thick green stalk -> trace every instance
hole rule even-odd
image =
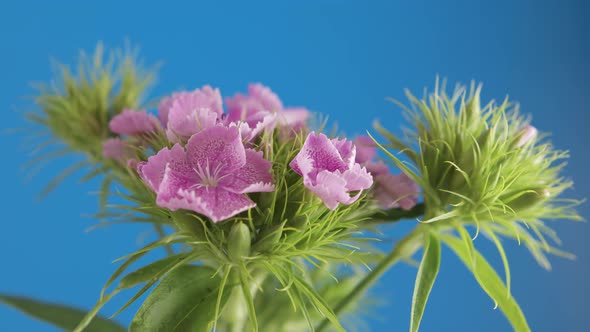
[[[245,297],[239,279],[238,271],[233,270],[230,279],[232,279],[234,286],[229,299],[224,309],[225,312],[226,330],[230,332],[242,332],[251,330],[246,324],[248,320],[248,309]],[[256,269],[251,271],[250,288],[249,290],[252,295],[252,299],[256,297],[257,292],[269,274],[267,272],[261,269]]]
[[[243,292],[239,284],[234,286],[225,308],[228,312],[228,318],[229,332],[242,332],[244,329],[245,322],[247,318],[247,308],[244,297]],[[239,282],[234,280],[234,284]]]
[[[390,253],[358,284],[352,292],[340,301],[334,309],[334,313],[338,316],[347,306],[356,300],[378,279],[392,266],[400,260],[406,258],[410,257],[423,245],[423,228],[420,224],[409,234],[397,243]],[[329,325],[329,321],[325,318],[315,331],[318,332],[323,332]]]

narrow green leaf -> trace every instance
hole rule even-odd
[[[214,277],[215,271],[209,267],[188,265],[180,267],[166,276],[147,298],[135,316],[130,327],[130,332],[139,331],[181,331],[204,332],[209,331],[210,322],[216,319],[215,310],[220,284],[219,278]],[[227,300],[230,292],[226,292],[221,299],[223,306]]]
[[[215,317],[212,330],[216,332],[217,322],[217,317],[219,317],[224,304],[227,300],[226,293],[230,294],[230,292],[225,292],[225,288],[227,284],[228,278],[232,269],[232,266],[228,264],[225,269],[224,274],[219,286],[218,294],[216,299],[214,317]]]
[[[507,289],[502,280],[486,260],[479,252],[475,251],[475,268],[470,262],[469,250],[462,241],[450,235],[441,235],[440,238],[448,247],[452,249],[463,262],[471,271],[482,288],[492,299],[504,314],[512,325],[515,331],[530,331],[530,328],[523,313],[515,299],[508,293]]]
[[[102,182],[99,194],[99,206],[101,210],[104,210],[107,204],[107,199],[108,201],[110,187],[113,181],[113,179],[111,176],[107,175]]]
[[[427,241],[422,259],[418,271],[416,279],[412,302],[411,314],[410,331],[414,332],[418,331],[428,298],[433,286],[439,270],[441,257],[441,249],[439,240],[434,234],[430,234]]]
[[[319,312],[327,318],[334,326],[338,331],[346,331],[341,325],[333,311],[324,299],[306,282],[300,277],[295,275],[293,280],[297,290],[307,297],[310,302],[317,308]]]
[[[87,174],[82,177],[79,181],[81,182],[79,183],[85,183],[98,176],[103,173],[107,172],[107,171],[109,168],[103,165],[102,165],[95,168]]]
[[[154,278],[159,272],[169,266],[171,266],[187,257],[191,253],[181,253],[154,262],[140,268],[139,269],[129,273],[120,280],[118,288],[123,289],[130,288],[142,283],[147,282]]]
[[[109,294],[101,297],[95,304],[88,313],[84,316],[73,330],[75,332],[79,332],[86,331],[87,328],[92,322],[95,318],[100,310],[111,298],[115,296],[119,292],[116,290]]]
[[[471,237],[465,228],[461,225],[457,225],[456,228],[467,249],[468,249],[469,258],[469,262],[474,266],[475,266],[475,252],[476,250]]]
[[[194,260],[197,255],[190,255],[177,261],[172,264],[165,267],[161,270],[156,273],[153,278],[148,281],[142,288],[109,318],[113,318],[122,312],[127,308],[146,292],[155,284],[165,275],[174,271],[179,268],[184,266]],[[115,290],[114,293],[119,290]]]
[[[486,227],[483,228],[487,231],[487,232],[496,246],[501,257],[504,267],[506,280],[507,296],[510,296],[511,291],[511,278],[509,264],[508,259],[502,244],[494,232]]]
[[[253,331],[256,332],[258,331],[258,322],[256,314],[255,306],[253,298],[251,292],[251,288],[250,283],[248,279],[248,272],[245,266],[243,266],[240,272],[239,279],[240,277],[240,282],[243,294],[244,294],[244,298],[248,307],[248,311]]]
[[[155,248],[169,242],[175,236],[174,234],[162,239],[156,241],[128,256],[127,260],[113,273],[101,291],[100,298],[93,307],[86,315],[82,321],[78,325],[74,331],[76,332],[83,331],[86,326],[107,302],[118,293],[122,289],[118,288],[109,294],[106,294],[106,291],[115,280],[134,262],[154,248]],[[194,257],[190,256],[182,259],[173,265],[168,265],[163,269],[155,274],[144,287],[121,308],[113,316],[115,316],[126,308],[145,292],[163,276],[167,272],[178,267],[192,259]]]
[[[70,331],[74,329],[87,313],[82,310],[59,304],[50,303],[25,297],[2,294],[0,297],[0,301],[24,313],[29,316],[48,323],[65,330]],[[108,319],[100,317],[95,317],[84,330],[90,332],[125,332],[126,328]]]

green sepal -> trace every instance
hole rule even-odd
[[[231,261],[236,262],[242,261],[243,257],[247,257],[250,255],[251,243],[251,235],[249,227],[245,224],[241,222],[238,222],[231,227],[228,237],[228,255]]]

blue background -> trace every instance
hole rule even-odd
[[[588,107],[590,82],[589,9],[585,1],[437,1],[343,2],[335,1],[241,4],[216,1],[148,4],[143,2],[31,1],[0,3],[0,107],[3,112],[2,128],[24,127],[24,120],[16,110],[32,108],[30,82],[50,80],[50,56],[72,64],[79,49],[92,50],[99,39],[112,48],[123,45],[125,38],[139,45],[148,64],[164,60],[158,83],[151,96],[160,96],[180,87],[192,88],[208,83],[229,94],[246,89],[247,82],[260,81],[272,87],[287,105],[303,105],[328,115],[350,134],[363,133],[375,117],[394,130],[401,120],[399,110],[383,99],[388,96],[401,99],[406,87],[420,94],[424,86],[432,87],[437,73],[452,82],[484,81],[484,100],[501,99],[507,94],[521,103],[523,111],[533,114],[533,124],[543,131],[550,132],[557,147],[570,149],[572,156],[566,173],[578,183],[570,195],[577,198],[590,197]],[[20,168],[29,158],[22,146],[24,135],[1,135],[2,215],[0,233],[0,289],[90,308],[114,267],[109,261],[140,246],[142,227],[120,226],[84,233],[94,221],[81,215],[96,211],[96,196],[89,193],[98,187],[98,182],[80,186],[74,178],[69,179],[45,200],[35,201],[34,197],[55,174],[72,163],[71,158],[48,165],[29,183]],[[565,249],[578,254],[576,262],[553,258],[553,269],[550,273],[539,268],[525,249],[512,242],[508,244],[513,274],[513,289],[534,331],[579,331],[589,326],[590,228],[586,223],[557,222],[552,224],[564,239]],[[510,327],[459,261],[445,250],[441,270],[423,321],[422,331],[509,331]],[[388,272],[376,287],[388,305],[379,308],[368,319],[372,331],[407,330],[415,268],[401,265]],[[52,331],[48,326],[31,320],[10,309],[0,306],[0,331]],[[497,267],[501,266],[494,248],[482,237],[475,241]],[[121,322],[129,322],[134,308],[119,316]],[[583,216],[590,216],[588,203],[579,208]],[[104,311],[111,314],[122,297]]]

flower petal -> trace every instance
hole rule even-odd
[[[346,181],[346,189],[350,191],[355,191],[364,190],[370,188],[373,183],[373,177],[366,171],[365,167],[361,167],[357,162],[351,169],[347,170],[342,174],[342,178]]]
[[[219,120],[217,113],[213,112],[206,108],[196,109],[188,111],[185,109],[176,109],[176,104],[171,110],[168,124],[166,132],[168,139],[172,142],[177,142],[203,130],[209,128],[216,126],[218,124]]]
[[[272,164],[263,158],[263,153],[250,149],[246,149],[246,162],[243,167],[235,171],[233,176],[223,181],[220,185],[230,191],[237,193],[266,192],[270,192],[274,190],[274,186],[272,183],[272,176],[270,172]]]
[[[337,149],[340,156],[349,168],[355,164],[356,148],[351,142],[344,138],[342,139],[331,139],[332,143]]]
[[[536,138],[538,134],[538,131],[534,126],[528,125],[520,132],[520,136],[517,142],[516,147],[518,148],[523,146],[532,141]]]
[[[291,163],[291,167],[297,172],[305,177],[312,171],[308,169],[307,170],[301,169],[301,165],[307,164],[304,159],[312,160],[312,168],[319,170],[327,170],[332,172],[337,170],[344,171],[348,169],[348,165],[342,158],[338,150],[334,145],[334,142],[329,139],[325,134],[316,134],[312,131],[308,136],[301,150]]]
[[[375,143],[370,137],[363,135],[355,137],[354,144],[356,147],[356,162],[362,164],[371,161],[376,158],[377,154],[377,148]]]
[[[241,140],[238,128],[233,126],[231,127],[216,126],[204,130],[192,136],[189,140],[186,146],[187,152],[187,158],[192,168],[201,169],[207,169],[213,172],[219,171],[219,175],[229,174],[234,171],[242,167],[246,162],[246,158],[245,149]]]
[[[186,155],[184,149],[179,144],[175,144],[171,149],[165,148],[159,151],[156,155],[149,157],[147,162],[139,163],[137,167],[138,172],[145,182],[156,192],[158,192],[167,167],[174,169],[179,173],[188,175],[194,172],[188,164],[186,160]]]
[[[378,175],[375,179],[377,183],[374,194],[380,207],[385,208],[390,208],[399,207],[405,210],[409,210],[415,206],[418,199],[418,194],[420,189],[418,185],[404,173],[397,175],[388,173],[386,174]]]
[[[389,167],[382,161],[378,161],[376,162],[366,162],[365,166],[367,170],[371,175],[375,176],[389,173]]]
[[[357,200],[364,189],[368,189],[373,184],[373,178],[364,167],[355,162],[355,148],[349,140],[329,139],[325,135],[312,132],[308,136],[301,150],[290,164],[297,173],[303,176],[304,185],[321,198],[328,208],[335,209],[339,203],[350,204]],[[349,192],[359,191],[351,198]]]
[[[156,130],[159,122],[157,118],[151,114],[147,114],[145,110],[140,111],[136,111],[128,109],[124,109],[121,113],[113,117],[109,123],[109,127],[112,132],[117,134],[133,136]]]
[[[159,110],[160,119],[167,125],[167,134],[170,139],[176,141],[183,137],[189,137],[193,134],[202,130],[213,126],[217,124],[223,113],[221,94],[218,89],[212,89],[209,85],[191,92],[181,92],[173,94],[170,98],[166,98],[160,103]]]
[[[236,126],[239,128],[242,139],[246,142],[251,141],[259,135],[266,129],[270,130],[274,129],[276,122],[276,114],[272,113],[265,113],[261,120],[257,122],[231,121],[227,120],[228,126]],[[230,119],[230,117],[227,118]]]
[[[131,152],[129,148],[123,140],[119,138],[110,138],[102,142],[102,155],[106,158],[117,160],[123,160],[129,157]]]
[[[315,185],[304,179],[304,184],[315,194],[320,198],[329,209],[333,210],[339,205],[337,203],[350,204],[356,201],[360,196],[360,192],[356,195],[352,197],[349,196],[346,186],[346,180],[337,174],[325,170],[318,173]]]
[[[277,95],[269,88],[261,84],[256,83],[249,85],[248,90],[249,95],[256,99],[263,106],[266,111],[276,112],[282,110],[283,106],[281,101]]]
[[[245,96],[237,93],[234,97],[226,98],[226,103],[228,110],[227,122],[246,122],[253,128],[258,122],[262,121],[265,116],[272,113],[272,112],[264,108],[264,106],[257,100],[250,96]]]
[[[303,108],[286,108],[282,112],[278,112],[278,118],[280,126],[285,126],[297,129],[305,125],[306,122],[309,117],[310,113],[307,109]]]
[[[217,187],[203,187],[196,189],[180,190],[178,193],[178,198],[171,199],[167,202],[163,202],[169,208],[173,210],[180,208],[191,210],[206,216],[210,218],[213,222],[218,222],[227,219],[256,206],[257,205],[244,195],[230,192]]]
[[[178,192],[192,188],[196,183],[194,173],[185,172],[174,169],[174,164],[168,162],[165,168],[163,176],[159,186],[156,191],[157,195],[157,203],[162,206],[169,207],[166,203],[175,198],[183,198]],[[142,170],[145,172],[145,165]]]
[[[164,127],[167,127],[170,109],[172,107],[174,100],[174,98],[178,96],[180,94],[185,93],[187,92],[182,92],[178,93],[174,93],[172,96],[163,98],[159,104],[158,107],[158,117],[161,123]]]

